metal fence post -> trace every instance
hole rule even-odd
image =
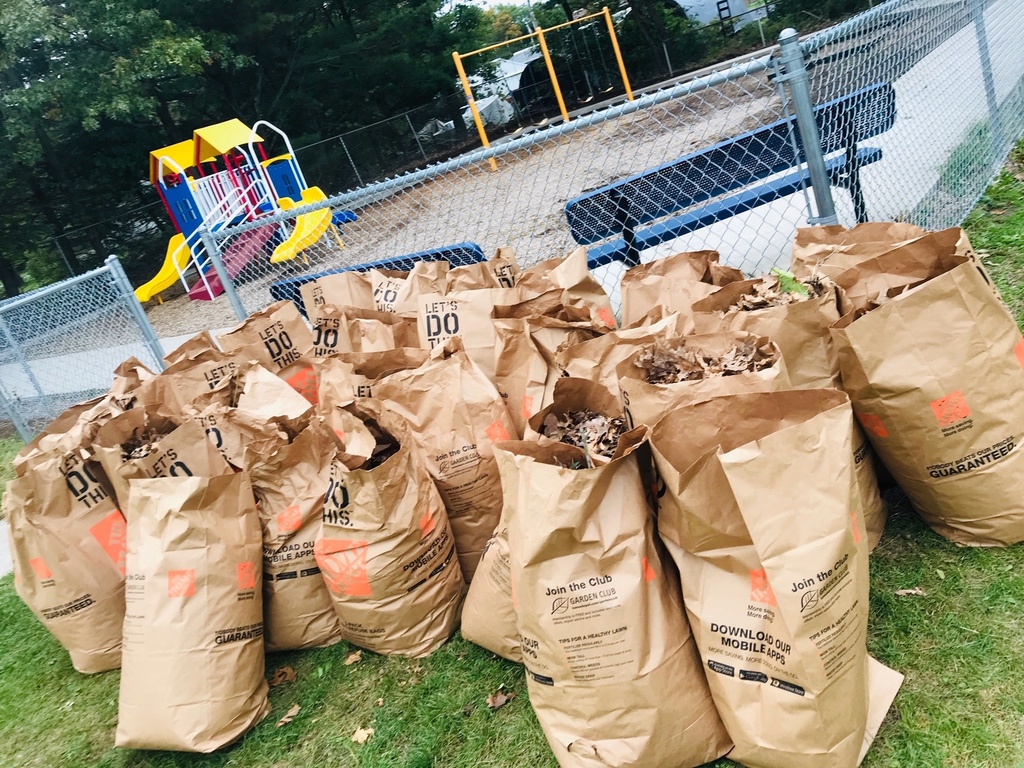
[[[989,51],[984,15],[986,4],[985,0],[974,0],[972,7],[972,14],[978,46],[983,80],[990,119],[990,134],[993,152],[993,158],[1000,158],[1002,154],[1003,134],[1001,119],[994,83],[992,64]]]
[[[220,280],[225,293],[239,321],[244,321],[248,315],[239,297],[223,260],[219,245],[207,228],[200,229],[200,235],[207,254]]]
[[[822,151],[820,137],[815,119],[809,84],[809,79],[800,47],[797,30],[787,27],[779,36],[780,60],[784,73],[782,79],[788,84],[813,190],[818,215],[810,219],[809,223],[828,225],[838,224],[828,176]]]
[[[130,282],[117,256],[109,255],[105,263],[117,289],[136,322],[142,334],[145,343],[153,355],[157,366],[162,372],[166,367],[163,360],[164,352],[155,332],[135,294]]]
[[[30,442],[34,436],[34,434],[15,407],[10,402],[3,391],[2,387],[0,387],[0,406],[11,421],[22,439],[26,444]]]
[[[421,142],[409,117],[408,113],[406,113],[405,117],[411,132],[422,156],[425,162],[427,161],[427,156],[424,150]]]

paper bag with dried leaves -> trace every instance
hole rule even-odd
[[[25,461],[23,474],[10,481],[3,496],[3,510],[10,527],[10,543],[16,592],[70,655],[73,666],[80,672],[89,674],[117,668],[121,662],[121,624],[124,616],[125,520],[104,484],[103,474],[87,449],[77,446],[70,449],[32,453]]]
[[[916,258],[904,268],[892,254],[858,265],[856,278],[861,285],[905,284],[905,288],[858,318],[852,312],[832,329],[845,388],[876,452],[926,522],[939,533],[961,545],[996,546],[1024,541],[1024,460],[1020,447],[1024,432],[1024,341],[1011,314],[997,297],[983,274],[969,257],[951,254],[954,242],[946,236],[945,250],[934,252],[929,273],[927,260]]]
[[[181,344],[165,356],[164,360],[169,367],[185,361],[190,361],[194,363],[207,362],[223,355],[220,349],[209,330],[203,330]]]
[[[210,753],[238,739],[269,713],[268,686],[264,676],[261,546],[260,524],[250,483],[245,472],[214,477],[175,477],[133,480],[129,505],[126,606],[116,746],[128,748]]]
[[[133,392],[135,408],[149,408],[163,417],[170,419],[181,419],[196,401],[203,400],[203,407],[213,402],[226,403],[230,397],[230,381],[256,357],[239,350],[227,356],[219,352],[214,358],[205,358],[201,361],[189,359],[180,360],[161,373],[141,383]]]
[[[644,346],[664,338],[674,338],[686,334],[689,323],[681,314],[675,313],[643,327],[625,328],[558,350],[555,357],[556,365],[564,375],[577,378],[584,378],[599,382],[614,393],[618,393],[618,376],[616,371],[619,364]]]
[[[263,533],[263,606],[265,625],[264,641],[268,652],[322,647],[338,642],[341,634],[333,604],[314,556],[314,546],[322,531],[322,512],[336,445],[321,420],[315,417],[296,435],[282,434],[280,439],[257,450],[245,452],[244,464],[251,477]]]
[[[339,307],[327,304],[320,307],[316,315],[312,317],[314,346],[312,356],[318,358],[328,357],[341,353],[384,351],[397,348],[418,346],[417,324],[414,318],[405,317],[389,312],[381,312],[350,307]]]
[[[629,268],[623,276],[621,283],[622,309],[622,322],[625,327],[640,321],[654,306],[662,306],[667,313],[679,313],[688,321],[692,321],[691,307],[693,303],[715,293],[720,287],[744,279],[743,273],[739,270],[719,264],[719,253],[715,251],[681,252]],[[693,325],[688,325],[684,332],[694,332]]]
[[[403,419],[375,400],[363,399],[347,408],[362,426],[344,430],[343,444],[332,466],[322,517],[324,530],[313,551],[333,600],[344,640],[381,654],[424,657],[448,640],[458,622],[463,583],[451,529],[440,496],[423,463]],[[366,448],[359,448],[364,437],[373,436]]]
[[[116,417],[101,428],[95,438],[93,449],[121,507],[127,509],[130,492],[129,480],[140,478],[199,476],[205,477],[229,473],[230,468],[222,455],[208,436],[205,428],[195,420],[188,420],[181,424],[159,416],[152,408],[135,408]]]
[[[666,565],[654,531],[655,521],[639,461],[648,461],[647,428],[637,428],[604,445],[601,457],[562,443],[505,442],[497,450],[508,521],[513,594],[531,704],[560,766],[591,767],[611,765],[686,768],[711,762],[729,751],[730,742],[713,704],[681,603],[677,578],[671,565]]]
[[[429,351],[416,347],[364,353],[346,353],[315,361],[315,369],[319,385],[319,412],[330,422],[334,410],[339,406],[347,405],[357,398],[373,396],[372,388],[375,381],[397,371],[415,368],[425,363],[430,356]]]
[[[555,383],[562,373],[556,359],[562,350],[605,334],[609,329],[604,323],[596,319],[588,308],[576,305],[568,291],[555,290],[512,306],[495,306],[492,315],[497,341],[496,366],[493,380],[505,402],[518,433],[523,434],[526,421],[551,402]]]
[[[581,247],[562,258],[548,259],[522,271],[516,278],[516,289],[522,301],[556,290],[565,291],[571,296],[573,306],[584,306],[590,313],[592,321],[611,330],[617,326],[609,298],[601,285],[588,270],[587,249]]]
[[[373,287],[367,272],[346,271],[321,276],[300,286],[300,293],[306,315],[311,323],[323,305],[346,306],[372,310],[377,310],[373,295]]]
[[[450,270],[447,274],[446,287],[441,293],[487,289],[513,288],[516,284],[520,269],[514,250],[509,247],[500,247],[494,256],[487,261],[464,265]]]
[[[310,358],[314,345],[313,335],[292,301],[284,300],[271,305],[251,315],[242,323],[226,333],[219,336],[218,341],[225,352],[248,356],[276,374],[315,405],[316,383]]]
[[[653,425],[674,408],[720,396],[740,393],[773,391],[789,388],[789,379],[785,363],[777,345],[767,338],[742,331],[725,331],[656,341],[636,352],[618,365],[619,389],[630,423]]]
[[[868,611],[868,550],[853,466],[853,417],[847,396],[837,390],[806,390],[729,396],[675,409],[654,427],[651,442],[663,489],[658,517],[659,532],[679,568],[685,604],[716,704],[736,747],[729,758],[751,768],[853,768],[859,763],[867,731],[876,731],[896,692],[890,684],[871,687],[866,643]],[[882,680],[896,674],[881,667]]]
[[[796,276],[804,278],[819,274],[832,275],[851,267],[862,261],[926,235],[927,231],[918,226],[904,222],[868,222],[856,225],[849,229],[836,225],[798,228],[794,240],[791,262],[791,270]]]
[[[784,275],[771,275],[758,280],[733,283],[693,305],[695,325],[701,334],[727,330],[744,331],[771,338],[780,347],[791,387],[798,389],[840,387],[838,362],[835,357],[829,327],[839,319],[840,296],[837,288],[827,277],[808,278],[803,283]],[[887,507],[879,492],[872,451],[865,435],[858,427],[854,433],[855,470],[862,496],[862,508],[871,549],[880,541],[887,519]]]
[[[803,282],[786,276],[769,275],[759,279],[736,282],[724,287],[712,295],[694,303],[692,309],[696,332],[700,334],[727,331],[744,331],[770,338],[777,343],[784,358],[791,385],[795,388],[826,388],[839,386],[838,364],[835,359],[828,328],[840,318],[839,296],[835,284],[827,278],[810,278]]]
[[[446,294],[424,294],[420,295],[417,318],[419,335],[419,347],[433,351],[451,337],[461,337],[467,353],[489,379],[493,378],[496,365],[496,333],[490,317],[494,306],[511,304],[519,301],[519,295],[515,289],[495,289],[452,291]]]
[[[507,520],[502,516],[483,552],[474,578],[469,587],[463,606],[461,620],[461,633],[465,639],[511,661],[519,663],[523,662],[513,597],[509,553],[509,539]]]
[[[481,555],[498,522],[502,508],[501,487],[493,454],[493,444],[516,436],[516,429],[497,390],[461,348],[458,339],[449,342],[436,357],[418,368],[393,373],[373,384],[374,395],[406,420],[416,444],[423,453],[426,469],[437,485],[450,522],[463,575],[467,582],[471,582]],[[439,408],[438,393],[443,393],[444,405]]]

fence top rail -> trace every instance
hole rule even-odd
[[[292,219],[300,215],[325,208],[358,208],[427,180],[499,157],[569,133],[651,108],[658,105],[705,91],[719,85],[767,70],[772,66],[772,52],[776,45],[768,53],[760,52],[751,58],[734,61],[728,68],[712,71],[666,89],[650,92],[631,101],[627,101],[577,117],[569,122],[559,122],[551,126],[508,141],[495,144],[488,148],[481,148],[446,161],[333,196],[325,200],[211,232],[212,237],[217,241],[270,224],[275,224]]]
[[[886,1],[839,23],[809,35],[801,43],[801,48],[805,57],[822,48],[855,36],[895,11],[904,10],[927,10],[943,5],[951,9],[967,10],[979,4],[986,8],[998,0],[942,0],[938,3],[919,0],[886,0]]]
[[[0,314],[20,307],[84,281],[88,280],[102,273],[108,273],[109,269],[106,265],[85,273],[40,288],[28,293],[0,302]]]

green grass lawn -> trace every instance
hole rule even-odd
[[[17,436],[0,438],[0,496],[6,488],[6,483],[14,477],[14,473],[12,462],[17,453],[24,445],[23,441]],[[0,519],[4,516],[0,511]]]
[[[556,765],[530,708],[522,670],[457,637],[425,661],[384,658],[366,652],[358,663],[344,664],[353,649],[345,644],[317,651],[269,656],[267,671],[292,666],[298,679],[271,690],[272,714],[233,749],[209,756],[114,750],[119,672],[86,678],[74,672],[65,653],[15,595],[11,576],[0,582],[0,767],[92,766],[119,767],[222,766],[284,768],[359,766],[418,768],[547,767]],[[869,649],[878,659],[906,674],[906,682],[864,766],[875,768],[1020,768],[1024,757],[1024,546],[995,550],[959,549],[931,532],[915,516],[897,490],[888,491],[894,514],[882,542],[872,557]],[[1024,318],[1024,151],[1019,151],[967,221],[973,244],[988,253],[986,262],[1018,318]],[[505,708],[490,712],[485,699],[503,686],[517,695]],[[359,746],[350,739],[359,727],[376,731],[368,742]],[[301,709],[292,722],[278,729],[276,722],[296,703]],[[897,596],[896,590],[921,588],[923,596]],[[0,472],[8,468],[9,455],[0,454]]]

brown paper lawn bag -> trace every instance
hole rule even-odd
[[[727,753],[730,742],[712,702],[694,642],[683,611],[674,569],[664,565],[656,539],[654,518],[637,459],[647,455],[645,427],[622,435],[613,458],[601,467],[584,468],[587,457],[578,447],[559,443],[506,442],[497,449],[509,527],[513,588],[530,700],[559,765],[593,768],[608,766],[687,767],[703,765]]]
[[[839,366],[834,351],[829,327],[839,320],[842,292],[827,278],[816,278],[806,294],[780,295],[782,284],[777,276],[768,276],[759,280],[735,282],[693,305],[694,319],[699,334],[730,330],[745,331],[770,338],[777,343],[783,358],[790,386],[795,389],[832,388],[840,386]],[[859,428],[854,429],[855,470],[862,495],[862,507],[871,549],[879,543],[887,521],[888,509],[879,491],[873,454],[867,438]],[[792,303],[771,305],[772,301],[787,301]],[[755,308],[741,310],[738,305]]]
[[[249,480],[245,472],[214,477],[179,477],[133,480],[129,510],[126,607],[116,746],[128,748],[207,752],[231,744],[269,713],[268,688],[264,675],[261,545],[260,525]]]
[[[1024,541],[1024,455],[1019,447],[1024,436],[1024,342],[1014,320],[971,258],[947,253],[934,252],[931,273],[920,283],[921,264],[911,267],[918,286],[888,299],[859,318],[848,316],[833,329],[844,387],[878,455],[926,522],[937,532],[961,545],[998,546]],[[881,258],[858,266],[860,283],[907,282],[894,259]]]
[[[461,620],[461,633],[465,639],[511,661],[519,663],[523,660],[520,643],[515,608],[513,604],[508,525],[506,519],[502,516],[481,557],[473,580],[469,587],[463,606]]]
[[[770,339],[743,331],[719,332],[658,340],[639,349],[617,365],[618,387],[630,424],[652,425],[674,408],[724,395],[789,389],[787,368],[778,346]]]
[[[880,666],[870,673],[866,645],[868,609],[868,547],[853,466],[853,416],[847,397],[837,390],[807,390],[722,397],[674,410],[652,430],[653,455],[664,485],[658,519],[659,531],[679,569],[686,608],[716,705],[736,746],[729,758],[751,768],[852,768],[857,765],[895,695],[894,673]]]
[[[483,550],[496,526],[502,510],[501,486],[493,453],[493,445],[517,435],[515,427],[496,388],[462,350],[460,339],[448,341],[436,358],[415,369],[396,372],[374,384],[374,396],[405,419],[424,458],[424,465],[440,492],[452,529],[463,575],[467,582],[471,582]]]
[[[121,664],[121,624],[124,616],[125,520],[105,486],[102,472],[85,449],[78,447],[66,452],[35,453],[25,461],[24,474],[10,481],[3,496],[3,509],[10,526],[10,542],[17,594],[69,653],[75,670],[88,674],[114,669]]]
[[[633,267],[625,272],[621,281],[622,311],[623,325],[628,326],[640,321],[654,306],[660,306],[670,313],[680,313],[687,321],[686,332],[693,332],[691,307],[693,303],[715,293],[723,286],[744,279],[743,273],[739,270],[719,264],[719,253],[715,251],[680,252]]]
[[[386,409],[379,401],[365,399],[348,408],[377,433],[378,447],[385,446],[387,450],[357,464],[341,455],[333,462],[323,513],[323,530],[313,552],[332,597],[344,640],[382,654],[424,657],[444,643],[457,626],[463,583],[451,528],[440,497],[413,444],[408,428],[400,416]],[[353,440],[352,430],[347,430],[347,443]]]

